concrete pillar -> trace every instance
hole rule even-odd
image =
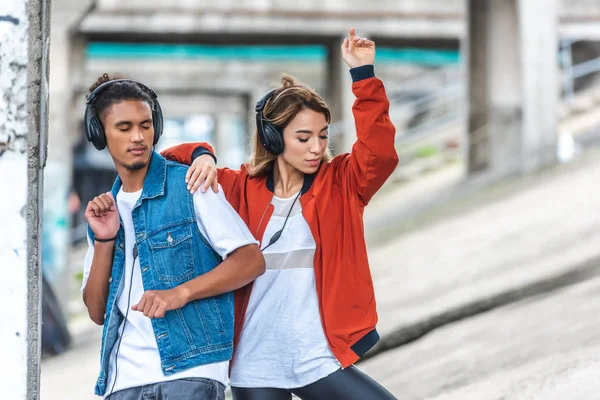
[[[473,174],[484,170],[502,176],[518,172],[526,172],[554,163],[556,142],[556,104],[558,100],[558,80],[556,0],[499,0],[495,1],[477,0],[468,0],[467,36],[464,47],[468,77],[468,121],[469,143],[468,172]]]
[[[4,0],[0,5],[0,92],[0,155],[0,185],[3,189],[0,211],[0,219],[3,223],[0,229],[0,258],[3,264],[4,277],[0,281],[0,304],[4,305],[0,330],[0,371],[0,387],[4,389],[3,397],[13,399],[39,399],[41,332],[41,296],[40,241],[43,176],[42,170],[45,163],[48,96],[48,67],[50,0]]]
[[[557,114],[560,91],[560,80],[558,62],[558,18],[557,14],[558,6],[558,0],[520,0],[519,5],[519,19],[521,30],[520,53],[522,62],[523,106],[526,111],[523,115],[523,132],[521,142],[524,150],[522,168],[526,172],[556,163],[557,131]]]

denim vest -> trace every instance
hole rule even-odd
[[[186,189],[185,178],[187,167],[167,160],[154,151],[151,159],[140,198],[132,210],[133,221],[144,290],[165,290],[173,288],[213,269],[222,261],[219,256],[208,244],[197,226],[192,194]],[[196,366],[228,360],[232,357],[233,337],[233,293],[226,293],[221,295],[191,302],[180,309],[167,312],[163,318],[151,320],[160,356],[163,373],[167,376]],[[116,343],[124,317],[116,305],[116,300],[123,290],[124,252],[124,232],[122,222],[116,240],[102,339],[100,372],[94,392],[100,396],[105,394],[109,364],[111,352]],[[111,191],[116,200],[122,182],[118,176]],[[94,240],[94,233],[88,227],[88,234]]]

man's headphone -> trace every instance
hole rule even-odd
[[[264,117],[264,108],[267,102],[275,93],[276,89],[272,89],[263,96],[256,104],[255,108],[258,137],[265,149],[276,156],[280,155],[284,150],[284,146],[283,135],[280,129]]]
[[[127,79],[118,79],[106,82],[100,85],[87,96],[86,106],[84,120],[84,127],[87,140],[93,144],[96,149],[101,150],[106,147],[106,138],[104,128],[99,118],[92,109],[93,103],[101,93],[109,88],[113,84],[119,82],[130,82],[136,84],[149,93],[153,101],[152,114],[154,133],[154,139],[153,143],[155,146],[163,132],[163,117],[162,110],[158,101],[156,93],[150,88],[139,82]]]

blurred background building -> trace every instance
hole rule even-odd
[[[579,154],[596,154],[600,112],[600,0],[404,0],[400,1],[312,0],[222,0],[218,3],[201,0],[53,0],[51,61],[49,146],[44,207],[44,272],[69,320],[85,319],[78,289],[86,246],[83,211],[89,199],[110,188],[116,174],[108,152],[98,152],[85,140],[82,123],[86,92],[93,82],[105,72],[139,80],[156,89],[165,115],[165,130],[158,150],[181,142],[208,141],[215,146],[220,166],[238,167],[246,159],[253,126],[253,103],[287,72],[322,93],[334,110],[330,136],[335,153],[349,151],[355,138],[350,77],[338,51],[349,26],[377,43],[376,75],[384,81],[390,100],[390,115],[397,129],[396,147],[401,160],[397,170],[368,209],[365,219],[384,333],[390,334],[378,351],[390,350],[411,340],[397,338],[404,327],[450,311],[437,304],[424,311],[414,304],[428,304],[434,293],[462,293],[445,304],[456,308],[547,278],[547,273],[566,273],[580,262],[600,255],[595,249],[573,250],[579,257],[538,275],[539,267],[526,268],[531,260],[562,244],[560,232],[544,241],[528,243],[523,237],[538,237],[561,224],[571,224],[567,234],[583,237],[596,235],[588,219],[597,210],[590,204],[587,173],[574,188],[559,185],[510,207],[491,209],[499,200],[545,181],[540,176],[558,174],[555,164],[575,160]],[[416,388],[368,362],[399,398],[411,388],[417,391],[407,398],[432,398],[441,393]],[[495,259],[522,266],[500,287],[487,284],[504,271]],[[474,285],[461,284],[454,275],[445,283],[436,280],[440,268],[455,268]],[[47,383],[61,375],[60,360],[47,360]],[[544,202],[556,194],[561,203],[574,202],[568,212]],[[391,260],[400,271],[398,279],[389,279],[391,269],[379,267]],[[465,258],[470,257],[477,272],[460,270]],[[493,219],[494,211],[514,215],[513,226],[510,219]],[[438,240],[432,253],[426,247],[434,236]],[[572,189],[578,196],[559,197]],[[452,228],[441,225],[455,217]]]

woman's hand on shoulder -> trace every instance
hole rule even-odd
[[[216,194],[218,191],[218,182],[217,178],[218,174],[216,164],[213,157],[207,154],[205,154],[196,158],[188,170],[186,176],[187,189],[193,194],[202,186],[202,192],[206,192],[210,186]]]

